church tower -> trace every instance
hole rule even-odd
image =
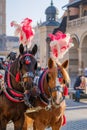
[[[6,0],[0,0],[0,35],[6,34]]]
[[[58,17],[57,17],[59,12],[57,8],[53,5],[53,1],[51,0],[51,4],[45,11],[46,17],[46,21],[52,20],[50,21],[54,20],[52,21],[58,21]]]
[[[60,23],[58,21],[58,12],[59,12],[57,8],[57,7],[54,6],[53,0],[50,0],[50,5],[45,9],[44,13],[46,16],[46,17],[45,21],[38,23],[38,27],[37,25],[34,29],[35,29],[35,35],[33,39],[33,43],[36,43],[38,45],[38,49],[37,58],[39,63],[42,68],[43,66],[43,68],[47,66],[48,62],[48,59],[50,55],[50,49],[49,45],[50,43],[50,39],[48,38],[48,34],[52,33],[55,28],[59,27]]]

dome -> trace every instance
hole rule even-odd
[[[53,2],[51,0],[51,4],[45,11],[46,16],[47,15],[50,14],[54,14],[58,15],[58,10],[54,5],[53,7]]]

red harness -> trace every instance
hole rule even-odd
[[[12,101],[15,102],[23,102],[24,100],[23,99],[24,95],[23,94],[18,92],[12,88],[10,81],[10,72],[9,74],[10,68],[10,64],[8,67],[8,71],[6,77],[7,75],[7,80],[5,84],[4,85],[4,92],[7,98]],[[9,93],[8,91],[9,89]]]

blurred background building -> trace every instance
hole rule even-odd
[[[87,67],[87,58],[86,60],[87,54],[87,0],[69,0],[69,3],[65,5],[63,5],[62,9],[65,10],[65,11],[63,15],[59,20],[58,15],[58,8],[54,6],[53,0],[51,0],[48,7],[45,10],[46,19],[43,23],[42,21],[38,22],[34,28],[35,32],[35,35],[32,42],[33,43],[32,46],[35,44],[37,44],[38,48],[38,52],[36,56],[36,57],[38,61],[38,65],[42,67],[46,67],[47,65],[48,58],[50,55],[50,40],[48,36],[49,33],[56,33],[57,31],[61,31],[65,33],[70,33],[73,40],[74,46],[69,51],[69,53],[67,53],[62,61],[66,60],[64,59],[69,59],[69,65],[68,69],[71,79],[72,83],[78,74],[82,74],[83,70]],[[6,55],[8,52],[9,51],[13,49],[13,50],[17,51],[18,49],[18,38],[16,37],[6,36],[6,0],[0,0],[0,54]]]

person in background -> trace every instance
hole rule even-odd
[[[81,83],[81,79],[82,75],[81,75],[77,77],[74,85],[74,90],[76,90],[75,95],[75,101],[79,102],[80,100],[80,94],[83,93],[83,90],[81,86],[80,87]]]
[[[83,75],[78,76],[76,79],[74,86],[74,90],[76,90],[75,95],[75,101],[79,102],[80,101],[80,97],[81,93],[84,93],[86,88],[86,80],[85,80],[87,76],[87,68],[85,68],[83,74]]]

